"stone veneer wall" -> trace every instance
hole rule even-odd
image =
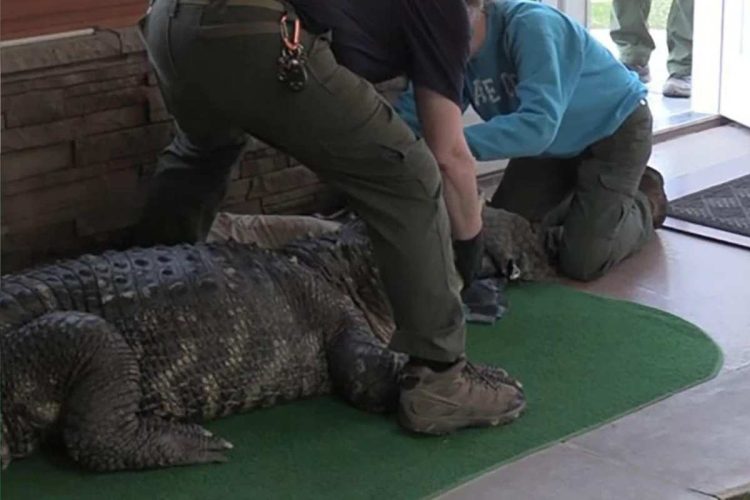
[[[133,28],[118,30],[106,30],[83,36],[2,48],[2,120],[0,170],[2,199],[1,220],[2,271],[7,272],[54,258],[101,250],[125,240],[139,212],[158,152],[171,140],[172,124],[161,99],[142,46]],[[232,176],[232,181],[222,209],[239,213],[305,213],[330,210],[340,205],[338,197],[322,186],[314,174],[291,158],[258,142],[248,152]]]

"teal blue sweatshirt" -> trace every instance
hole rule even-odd
[[[536,2],[516,0],[495,0],[487,3],[487,31],[485,43],[477,54],[469,61],[464,88],[464,110],[470,104],[485,122],[464,128],[467,142],[476,159],[481,161],[534,156],[568,157],[574,156],[596,141],[612,134],[634,110],[647,93],[645,86],[582,26],[554,8]],[[420,130],[412,89],[402,95],[396,106],[399,113],[416,132]]]

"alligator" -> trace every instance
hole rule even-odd
[[[555,264],[555,251],[545,245],[546,230],[538,224],[533,224],[520,215],[501,209],[485,206],[482,211],[485,249],[482,268],[477,277],[482,278],[499,276],[509,281],[556,281],[559,277]]]
[[[485,205],[482,211],[485,250],[481,268],[478,274],[478,279],[500,277],[508,281],[548,281],[558,279],[558,274],[553,264],[555,258],[552,249],[545,248],[545,230],[517,214]],[[301,235],[315,236],[334,231],[345,221],[357,221],[357,215],[346,208],[327,217],[258,215],[235,214],[224,212],[218,213],[208,237],[210,241],[232,240],[243,243],[256,243],[265,248],[277,248]]]
[[[232,444],[199,426],[201,422],[293,400],[331,393],[368,412],[393,412],[398,402],[398,378],[407,357],[386,348],[395,328],[362,223],[355,221],[332,233],[295,240],[276,250],[230,241],[112,251],[61,261],[3,277],[0,286],[0,367],[2,375],[2,466],[31,454],[49,437],[60,439],[71,457],[84,468],[99,471],[151,468],[225,461]],[[518,383],[501,369],[478,367],[489,383]]]

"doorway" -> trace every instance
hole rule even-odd
[[[713,120],[718,117],[721,72],[722,24],[722,1],[712,0],[620,0],[619,16],[615,13],[612,0],[553,0],[545,2],[556,6],[586,26],[595,38],[612,52],[619,59],[627,58],[628,49],[636,53],[640,63],[647,59],[650,79],[646,84],[649,90],[648,100],[654,116],[654,133],[659,134]],[[691,57],[693,70],[689,72],[692,85],[691,97],[674,97],[665,95],[665,84],[672,71],[684,72],[684,52],[688,50]],[[647,14],[647,33],[637,37],[621,35],[618,30],[622,22],[632,24],[632,17],[638,9],[640,13]],[[648,54],[647,46],[653,47]],[[747,0],[726,0],[742,2]],[[670,9],[675,10],[670,17]]]

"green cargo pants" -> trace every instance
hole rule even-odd
[[[591,145],[576,157],[563,159],[553,158],[524,158],[511,160],[489,205],[520,214],[532,222],[540,224],[546,233],[547,244],[562,273],[572,278],[587,281],[601,276],[613,266],[642,247],[654,235],[650,202],[637,188],[652,150],[652,116],[647,104],[643,100],[636,110],[628,117],[614,134]]]
[[[453,361],[464,353],[465,327],[459,292],[461,284],[453,263],[449,225],[438,167],[432,154],[369,83],[335,62],[327,37],[303,32],[301,41],[306,49],[309,79],[305,89],[296,93],[277,80],[277,62],[282,46],[278,27],[283,8],[272,0],[261,0],[264,6],[238,5],[238,0],[220,1],[221,7],[201,5],[201,0],[157,0],[140,26],[167,105],[179,128],[173,143],[161,154],[138,236],[141,244],[203,240],[226,190],[229,174],[244,149],[248,134],[291,155],[316,172],[322,180],[345,194],[353,207],[367,223],[380,271],[392,305],[398,330],[390,346],[394,349],[435,361]]]
[[[643,66],[648,64],[655,45],[648,29],[648,19],[651,8],[651,0],[613,0],[611,38],[618,46],[623,64]],[[669,52],[667,67],[670,75],[681,76],[692,75],[692,53],[694,0],[672,0],[667,22],[667,43]]]

